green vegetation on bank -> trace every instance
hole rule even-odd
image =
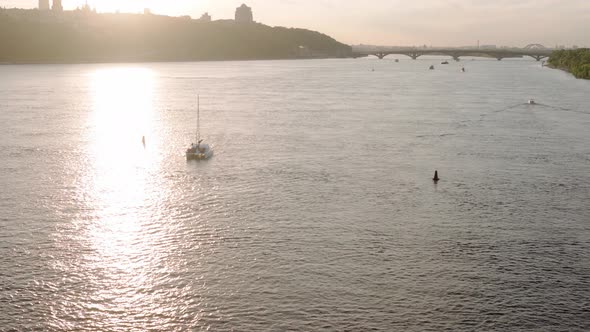
[[[584,48],[583,49],[569,50],[562,50],[554,51],[548,61],[551,66],[565,70],[571,73],[577,78],[590,79],[590,49]]]
[[[206,22],[185,17],[172,17],[147,14],[98,14],[90,12],[75,11],[58,14],[36,10],[0,9],[0,62],[17,63],[109,62],[148,61],[244,60],[337,57],[349,57],[352,51],[350,46],[338,42],[329,36],[310,30],[267,26],[259,23],[237,23],[232,20]]]

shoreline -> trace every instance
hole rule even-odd
[[[185,63],[208,62],[240,62],[263,61],[278,61],[301,60],[318,60],[341,59],[353,59],[353,57],[306,57],[304,58],[268,58],[246,59],[214,59],[200,60],[196,59],[192,60],[175,60],[171,59],[163,60],[143,60],[139,59],[135,60],[107,60],[103,61],[99,60],[95,61],[11,61],[0,61],[0,66],[34,65],[69,65],[92,64],[121,64],[144,63]]]
[[[547,62],[544,66],[554,70],[559,70],[569,74],[575,77],[567,68],[563,67],[557,67]]]

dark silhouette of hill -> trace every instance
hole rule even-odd
[[[97,14],[80,10],[57,14],[35,10],[0,9],[0,62],[23,63],[111,62],[146,61],[248,60],[259,59],[280,59],[326,57],[349,57],[352,51],[350,46],[338,42],[329,36],[310,30],[267,26],[259,23],[237,23],[232,20],[206,22],[183,17],[172,17],[147,14]]]

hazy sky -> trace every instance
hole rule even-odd
[[[521,46],[531,43],[540,43],[546,46],[565,45],[590,46],[590,0],[368,0],[362,1],[352,0],[189,0],[87,0],[100,11],[117,11],[140,12],[149,7],[156,14],[197,16],[206,11],[212,15],[213,19],[232,18],[236,7],[245,2],[253,8],[255,20],[273,26],[301,27],[324,32],[343,42],[351,44],[414,45],[454,46],[482,44]],[[0,6],[30,8],[36,7],[38,0],[0,0]],[[86,0],[63,0],[65,9],[72,9],[83,4]]]

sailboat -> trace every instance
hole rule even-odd
[[[191,143],[190,147],[186,151],[186,156],[187,160],[203,160],[208,159],[213,156],[213,151],[211,147],[207,144],[203,143],[203,139],[200,138],[200,107],[199,96],[197,96],[197,118],[196,143]]]

